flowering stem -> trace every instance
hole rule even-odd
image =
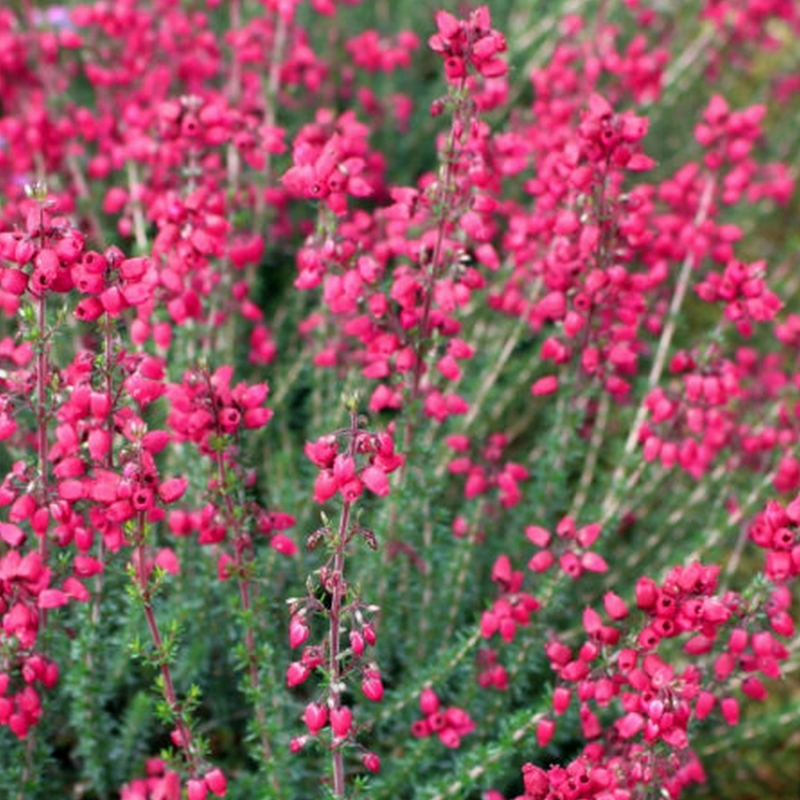
[[[440,277],[442,268],[441,264],[446,230],[455,209],[454,170],[458,154],[457,149],[467,124],[460,118],[468,101],[464,99],[466,81],[464,77],[453,95],[455,99],[455,106],[445,154],[442,182],[438,188],[434,211],[438,217],[436,239],[425,281],[422,313],[420,319],[416,355],[412,377],[411,402],[415,401],[419,398],[421,380],[424,370],[424,361],[430,346],[430,319],[435,281]],[[409,450],[413,429],[412,419],[409,418],[406,425],[405,448]]]
[[[191,733],[183,711],[178,701],[163,639],[155,615],[152,602],[152,593],[146,566],[146,522],[144,512],[138,512],[136,520],[135,551],[134,560],[135,579],[147,624],[153,643],[163,685],[162,693],[175,724],[191,777],[197,777],[198,773],[197,757],[192,744]]]
[[[255,635],[251,612],[252,607],[251,584],[249,577],[249,565],[252,560],[252,550],[249,538],[239,521],[231,492],[227,490],[226,469],[222,448],[215,448],[213,457],[216,473],[217,487],[224,506],[226,523],[232,533],[234,545],[234,557],[239,595],[245,623],[245,646],[247,654],[247,669],[250,686],[254,697],[258,697],[258,690],[260,683],[258,661],[255,644]],[[273,754],[267,731],[267,721],[264,705],[256,701],[255,708],[264,768],[273,763]],[[213,399],[213,416],[216,421],[216,437],[222,441],[224,434],[219,422],[220,411],[210,376],[206,371],[205,378],[210,395]],[[276,793],[281,792],[277,775],[272,768],[270,779]]]
[[[475,420],[479,418],[487,395],[496,384],[497,380],[527,327],[524,313],[518,319],[511,333],[505,343],[500,353],[492,363],[492,367],[486,378],[481,384],[475,399],[471,404],[464,421],[463,430],[469,429]],[[537,279],[533,286],[532,297],[538,296],[542,283],[541,279]],[[447,464],[442,464],[437,470],[437,475],[442,475]]]
[[[436,195],[435,210],[437,217],[437,229],[436,240],[425,279],[424,288],[423,306],[419,323],[411,387],[410,402],[412,407],[419,398],[426,355],[430,347],[429,335],[430,319],[435,283],[440,276],[442,254],[446,230],[450,216],[454,211],[455,192],[453,187],[454,169],[457,153],[457,144],[466,126],[460,121],[460,115],[465,104],[464,93],[467,79],[463,78],[454,94],[456,103],[444,158],[443,178]],[[415,423],[414,412],[407,414],[404,435],[404,451],[410,454]],[[388,540],[394,542],[397,517],[397,500],[392,505],[388,530]],[[400,469],[399,487],[405,483],[407,460]],[[392,548],[388,547],[385,551],[387,557],[392,555]]]
[[[677,324],[680,312],[688,287],[690,277],[695,264],[695,257],[690,252],[684,259],[669,309],[668,316],[661,336],[648,380],[648,387],[651,391],[657,384],[663,372],[667,356]],[[706,220],[713,197],[716,183],[713,177],[710,177],[705,185],[694,223],[694,228],[699,228]],[[637,410],[636,418],[628,437],[625,448],[626,456],[633,452],[641,424],[644,419],[646,408],[643,401]]]
[[[245,633],[245,645],[247,650],[248,666],[248,674],[252,689],[255,693],[259,685],[259,678],[258,665],[255,647],[254,633],[252,625],[248,624]],[[272,751],[267,732],[267,722],[264,706],[260,703],[256,703],[255,710],[259,728],[259,733],[264,766],[272,764]],[[250,581],[243,577],[239,577],[238,584],[241,605],[246,619],[250,619],[250,610],[252,606],[250,592]],[[241,575],[244,563],[244,552],[237,546],[236,555],[237,573]],[[270,777],[272,785],[276,792],[279,792],[280,786],[277,776],[272,769]]]
[[[276,115],[277,97],[280,84],[281,63],[288,36],[288,25],[280,11],[276,9],[272,47],[270,53],[268,77],[265,92],[264,125],[269,130],[275,127]],[[254,229],[262,228],[267,207],[263,191],[256,191],[254,202]],[[272,177],[272,168],[271,153],[268,148],[264,154],[264,167],[262,171],[265,186],[270,184]],[[252,281],[255,277],[255,266],[251,264],[248,268],[248,280]]]
[[[47,388],[49,369],[48,348],[46,332],[46,295],[43,290],[37,301],[37,320],[38,338],[36,356],[36,402],[38,471],[41,484],[41,499],[44,504],[47,500],[47,470],[48,466],[47,457]],[[46,534],[39,539],[39,551],[43,561],[47,561],[48,551],[48,539]]]
[[[610,395],[603,393],[600,400],[596,417],[592,429],[589,447],[585,457],[584,466],[579,481],[577,490],[569,512],[573,518],[578,518],[587,498],[593,482],[598,461],[599,453],[603,443],[609,417],[609,412],[611,404]]]
[[[688,289],[689,280],[695,265],[695,256],[689,252],[684,259],[671,301],[666,322],[661,335],[648,379],[648,389],[652,390],[658,383],[661,377],[685,296]],[[625,454],[628,458],[632,454],[637,442],[640,429],[647,412],[646,402],[647,392],[645,392],[639,405],[625,445]],[[706,182],[695,217],[694,224],[695,228],[699,228],[707,218],[713,197],[716,182],[712,175]],[[613,509],[618,508],[619,502],[612,493],[606,499],[603,505],[603,517],[606,521],[614,514]],[[624,458],[619,464],[610,483],[611,488],[622,486],[626,460]]]
[[[346,591],[344,579],[345,550],[351,510],[351,502],[344,501],[336,537],[333,564],[330,608],[328,613],[329,627],[328,672],[330,683],[330,694],[331,710],[338,710],[341,706],[340,682],[341,678],[340,651],[341,645],[341,611]],[[344,769],[342,748],[334,746],[331,751],[333,775],[333,797],[345,797]],[[358,431],[358,416],[356,412],[350,411],[350,436],[347,453],[350,458],[354,458],[356,453],[356,439]]]

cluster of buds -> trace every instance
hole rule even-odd
[[[650,622],[639,634],[638,645],[643,650],[654,650],[662,639],[675,637],[687,631],[695,631],[707,640],[713,640],[717,629],[730,619],[732,611],[728,604],[712,595],[718,583],[719,566],[704,566],[694,563],[687,568],[674,567],[661,586],[645,575],[637,581],[635,594],[637,607],[649,614]]]
[[[291,195],[324,202],[330,210],[337,214],[343,214],[347,209],[347,197],[363,198],[373,195],[380,185],[379,172],[377,165],[368,150],[367,142],[368,128],[357,121],[351,111],[336,119],[328,111],[320,111],[315,122],[304,126],[295,139],[293,150],[293,166],[282,176],[283,187]]]
[[[727,102],[721,95],[713,95],[703,115],[703,121],[695,126],[695,138],[708,152],[705,157],[705,164],[713,169],[718,168],[723,161],[734,163],[740,162],[749,156],[757,139],[761,136],[761,123],[766,113],[766,106],[756,105],[740,111],[732,111]]]
[[[370,72],[391,72],[398,68],[406,68],[411,65],[412,53],[419,48],[419,37],[411,30],[402,31],[395,37],[391,38],[383,37],[375,29],[370,29],[349,39],[345,46],[355,65]]]
[[[721,95],[713,95],[703,115],[703,121],[695,126],[695,139],[706,150],[703,161],[708,169],[723,172],[721,199],[724,204],[735,204],[744,196],[751,200],[763,197],[772,197],[778,202],[785,202],[787,195],[792,189],[792,180],[778,164],[758,164],[753,157],[753,151],[763,133],[762,122],[768,111],[764,105],[755,105],[739,110],[733,110]]]
[[[40,297],[48,292],[67,293],[74,287],[71,270],[82,254],[85,242],[83,234],[74,227],[69,219],[58,215],[55,201],[47,200],[47,187],[39,182],[27,187],[28,203],[24,208],[25,222],[23,229],[0,233],[0,259],[6,263],[0,273],[0,299],[3,310],[10,315],[15,314],[19,306],[18,298],[27,290],[33,297]]]
[[[486,639],[498,632],[505,642],[512,642],[518,626],[528,626],[532,613],[540,608],[539,602],[531,595],[521,590],[524,575],[522,571],[512,571],[510,560],[507,555],[501,555],[495,563],[492,573],[492,580],[499,586],[501,594],[490,609],[484,612],[481,617],[480,627],[482,636]]]
[[[179,773],[173,770],[160,758],[148,758],[145,766],[147,777],[134,780],[121,787],[121,800],[177,800],[185,796],[189,800],[205,800],[210,796],[225,797],[227,792],[227,780],[223,772],[218,768],[209,768],[202,777],[188,779],[186,783],[184,796]]]
[[[478,671],[477,681],[479,686],[483,689],[493,688],[501,691],[506,691],[509,687],[509,675],[507,670],[503,664],[499,663],[497,652],[491,648],[481,648],[477,651],[476,658],[476,664]]]
[[[201,509],[191,511],[176,509],[169,515],[169,528],[177,536],[187,536],[196,531],[201,545],[217,545],[227,541],[228,546],[218,549],[217,573],[221,581],[236,577],[243,580],[247,571],[244,562],[253,555],[253,534],[265,536],[274,550],[285,555],[294,554],[296,547],[294,542],[281,532],[294,526],[294,517],[279,511],[269,511],[246,495],[255,483],[255,474],[238,463],[240,437],[267,424],[274,413],[265,405],[269,392],[267,383],[248,384],[242,381],[232,386],[233,366],[225,365],[212,372],[207,368],[187,371],[181,383],[170,384],[165,391],[171,405],[167,420],[177,441],[194,441],[200,454],[210,460],[211,470],[207,484],[209,500]]]
[[[439,11],[435,16],[438,32],[430,37],[428,44],[431,49],[445,57],[445,75],[450,82],[459,82],[466,77],[471,67],[485,78],[501,77],[507,73],[508,65],[498,56],[507,50],[505,37],[499,31],[492,29],[488,6],[481,6],[470,14],[468,20],[460,20],[445,11]]]
[[[190,779],[187,783],[187,800],[204,800],[208,797],[209,793],[218,797],[225,797],[227,790],[227,780],[223,772],[218,768],[212,768],[205,773],[202,778],[198,778]]]
[[[128,258],[114,245],[102,252],[84,250],[85,237],[66,217],[57,215],[55,202],[46,200],[47,188],[37,184],[29,189],[31,204],[27,211],[24,229],[0,234],[0,258],[6,261],[6,266],[0,269],[0,306],[10,314],[15,313],[21,296],[27,291],[34,297],[40,297],[46,292],[66,293],[74,289],[84,296],[76,305],[74,312],[76,318],[83,321],[94,321],[104,314],[116,318],[127,308],[140,306],[150,298],[158,280],[155,268],[150,259],[143,257]]]
[[[750,349],[738,348],[734,359],[721,357],[713,348],[703,355],[690,351],[678,351],[670,361],[670,372],[679,379],[655,388],[646,397],[644,403],[648,416],[639,431],[639,440],[643,446],[643,458],[649,462],[657,460],[668,470],[677,465],[699,480],[725,451],[738,446],[748,464],[775,451],[782,453],[774,483],[778,492],[790,491],[800,486],[800,465],[790,452],[796,436],[787,415],[782,415],[777,426],[764,426],[761,421],[743,422],[738,410],[756,394],[774,390],[773,369]]]
[[[651,759],[657,743],[668,755],[656,757],[666,781],[680,785],[702,779],[702,771],[689,746],[689,726],[693,720],[706,718],[717,706],[728,725],[739,723],[739,701],[727,688],[736,672],[744,673],[740,691],[752,699],[763,700],[767,691],[758,673],[768,678],[780,677],[780,662],[788,658],[789,650],[777,637],[795,634],[788,611],[791,594],[786,587],[776,588],[763,606],[772,623],[772,632],[760,629],[761,610],[731,591],[716,595],[720,567],[695,564],[674,567],[660,584],[645,575],[636,584],[635,604],[647,619],[638,632],[629,624],[629,609],[621,597],[608,591],[603,598],[607,624],[599,612],[587,607],[583,614],[583,628],[588,638],[576,650],[554,636],[545,644],[545,653],[558,680],[552,696],[552,714],[538,721],[537,742],[545,748],[554,736],[557,720],[577,701],[583,735],[589,742],[581,758],[566,767],[546,770],[528,763],[523,769],[526,798],[617,796],[600,792],[630,778],[649,784],[654,778],[640,772],[644,755]],[[683,636],[683,654],[697,661],[680,671],[655,652],[662,639]],[[618,710],[610,727],[594,709]],[[712,662],[706,657],[717,650]]]
[[[592,163],[607,164],[633,171],[645,171],[653,167],[655,162],[641,152],[640,143],[648,131],[648,120],[644,117],[639,117],[629,112],[616,113],[606,99],[595,93],[589,98],[589,108],[583,115],[578,131],[582,144],[583,155]]]
[[[233,366],[225,365],[210,373],[206,370],[187,372],[182,383],[170,385],[166,392],[172,406],[167,421],[177,440],[194,441],[203,455],[211,455],[216,444],[224,437],[234,436],[244,430],[252,430],[265,426],[272,417],[272,411],[264,405],[270,389],[266,383],[250,385],[241,382],[232,387]]]
[[[741,335],[749,337],[753,332],[753,322],[772,321],[783,305],[776,294],[767,288],[764,279],[766,265],[764,261],[757,261],[749,265],[733,259],[727,265],[723,273],[711,272],[700,282],[695,285],[695,291],[700,298],[709,303],[720,302],[725,304],[725,317],[736,324],[737,329]]]
[[[309,460],[321,469],[315,481],[314,490],[314,501],[324,503],[338,493],[348,503],[356,502],[365,488],[379,497],[387,496],[391,490],[387,476],[402,466],[403,457],[394,451],[394,442],[391,431],[374,433],[356,431],[353,447],[348,447],[346,452],[339,452],[339,440],[335,434],[330,434],[305,445],[305,453]]]
[[[778,584],[783,584],[800,575],[800,536],[798,532],[800,525],[800,497],[797,497],[784,508],[778,501],[769,501],[764,511],[753,520],[748,531],[750,539],[758,546],[766,550],[765,572],[768,578]],[[783,614],[782,622],[777,625],[773,619],[773,625],[776,629],[785,627],[786,623],[791,623],[791,618]]]
[[[452,474],[465,474],[464,496],[468,500],[487,494],[493,489],[497,488],[499,504],[505,508],[511,508],[520,502],[522,495],[519,483],[529,478],[528,470],[518,463],[502,460],[503,451],[508,443],[508,436],[503,433],[495,433],[490,435],[477,457],[469,455],[470,445],[468,437],[461,435],[450,435],[446,441],[448,446],[459,454],[448,463],[448,471]]]
[[[374,647],[377,639],[374,623],[365,619],[364,610],[368,613],[377,612],[377,607],[369,606],[364,609],[345,608],[342,612],[352,612],[353,623],[348,633],[350,666],[359,668],[361,676],[361,690],[365,698],[375,702],[381,702],[384,692],[380,669],[372,662],[365,662],[364,657],[367,647]],[[325,667],[326,646],[309,645],[303,649],[300,659],[291,663],[286,672],[286,684],[291,688],[304,683],[315,669]],[[313,601],[291,601],[294,605],[289,628],[290,647],[296,648],[305,642],[311,632],[307,618],[309,611],[320,611],[322,606],[315,597]],[[308,726],[311,734],[315,735],[325,724],[324,720],[318,727]]]
[[[430,688],[426,688],[421,692],[419,704],[423,717],[412,723],[411,730],[412,735],[417,738],[424,738],[436,734],[444,746],[454,749],[459,748],[462,737],[474,731],[476,726],[466,711],[457,707],[442,708],[438,695]]]
[[[614,798],[624,796],[627,792],[616,792],[617,784],[614,773],[610,770],[601,766],[587,765],[584,759],[579,759],[572,762],[565,768],[554,766],[547,771],[531,763],[527,763],[521,768],[525,793],[516,800],[546,800],[550,798],[561,797],[570,799],[603,797]]]
[[[528,566],[533,572],[544,573],[557,562],[562,571],[574,579],[578,579],[584,572],[602,573],[607,571],[608,565],[600,555],[589,549],[601,534],[601,527],[597,522],[577,528],[573,519],[568,516],[562,519],[555,528],[557,537],[554,542],[551,532],[539,526],[530,525],[525,528],[525,534],[531,542],[542,549],[529,560]]]

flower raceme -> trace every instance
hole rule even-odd
[[[498,800],[521,787],[523,800],[621,800],[659,793],[675,798],[703,777],[702,733],[748,723],[777,739],[794,721],[785,709],[746,715],[792,667],[800,554],[797,351],[800,341],[791,249],[781,218],[794,190],[791,166],[769,161],[769,152],[790,152],[800,79],[785,46],[800,25],[800,6],[787,2],[703,0],[671,15],[645,0],[611,4],[595,19],[539,4],[540,18],[500,33],[503,10],[437,11],[425,34],[385,31],[389,18],[354,0],[194,2],[112,0],[44,9],[23,3],[0,9],[0,443],[0,722],[12,734],[0,760],[0,792],[120,794],[123,800],[204,800],[257,787],[266,800],[325,791],[347,797],[352,783],[378,800],[404,792],[467,794]],[[155,674],[173,757],[143,761],[144,778],[130,780],[128,759],[106,758],[133,734],[142,753],[162,739],[140,700]],[[349,425],[339,428],[333,398],[342,384],[362,388],[381,429],[370,430],[348,400]],[[141,611],[153,645],[136,647],[143,669],[118,669],[137,616]],[[760,104],[742,107],[731,63],[754,80]],[[296,516],[310,532],[304,554],[287,533]],[[430,64],[438,64],[445,93],[417,109],[435,83]],[[285,655],[287,691],[277,691],[274,666]],[[497,789],[485,783],[502,762],[513,765]],[[507,19],[524,22],[530,4],[516,3]],[[282,614],[280,596],[306,573]],[[286,748],[281,723],[301,728]],[[230,779],[207,759],[231,763]],[[246,709],[231,723],[230,700]]]
[[[292,662],[286,672],[286,683],[291,688],[305,683],[315,669],[323,674],[326,685],[322,700],[308,703],[302,716],[309,735],[293,739],[292,750],[298,753],[310,739],[317,740],[324,728],[329,727],[334,791],[341,794],[344,788],[343,748],[361,748],[356,739],[358,728],[354,721],[354,710],[342,702],[347,682],[359,682],[362,696],[373,703],[381,703],[384,695],[384,685],[379,666],[367,657],[367,647],[374,649],[377,643],[376,627],[373,618],[378,608],[368,605],[352,589],[345,576],[347,547],[350,543],[362,539],[373,551],[378,546],[375,534],[361,525],[353,509],[365,488],[378,497],[384,498],[391,492],[387,476],[403,466],[404,457],[394,451],[393,428],[375,433],[362,428],[363,420],[356,411],[357,399],[349,395],[344,401],[350,416],[350,426],[305,444],[305,455],[320,471],[314,484],[314,500],[321,504],[336,498],[341,508],[337,527],[333,528],[323,514],[323,526],[309,536],[307,543],[310,550],[324,544],[328,554],[325,564],[315,572],[316,580],[307,582],[308,596],[290,601],[289,644],[292,649],[305,645],[299,660]],[[305,644],[311,635],[311,621],[315,616],[327,620],[327,631],[320,644]],[[375,753],[365,752],[361,761],[370,772],[379,771],[379,761]],[[320,602],[319,593],[329,598],[327,603]],[[345,641],[351,646],[343,650]]]

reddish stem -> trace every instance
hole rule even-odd
[[[46,322],[46,296],[43,289],[37,303],[37,311],[38,343],[36,357],[36,401],[38,469],[41,483],[41,499],[42,503],[47,503],[47,450],[47,388],[49,367],[48,353],[45,334]],[[46,533],[39,540],[39,551],[43,561],[47,561],[48,553],[48,539]]]
[[[142,605],[147,623],[154,646],[163,682],[163,696],[173,716],[191,776],[196,778],[199,773],[196,754],[192,745],[191,732],[186,720],[185,714],[178,701],[169,664],[165,656],[163,639],[161,635],[152,605],[152,594],[146,569],[145,526],[145,514],[141,511],[137,516],[136,541],[136,551],[134,560],[136,580],[142,601]]]
[[[426,351],[428,346],[430,317],[434,285],[439,276],[446,228],[448,221],[448,212],[452,211],[449,204],[454,193],[452,184],[458,134],[458,128],[463,126],[456,124],[462,111],[463,99],[459,99],[454,112],[448,144],[445,156],[445,169],[442,185],[437,201],[439,216],[437,227],[437,236],[426,281],[422,315],[419,326],[419,338],[413,374],[412,402],[418,398]],[[456,95],[461,98],[466,83],[463,78]],[[411,433],[409,424],[406,429],[406,449],[410,444],[409,438]]]
[[[351,503],[345,501],[341,513],[335,544],[332,575],[331,606],[328,614],[329,622],[329,646],[328,667],[330,687],[331,710],[338,710],[341,706],[340,682],[341,676],[340,654],[341,650],[341,610],[346,594],[344,577],[345,553],[351,508]],[[331,752],[333,772],[333,795],[337,797],[345,797],[345,780],[342,747],[333,747]],[[352,411],[350,417],[350,440],[348,446],[348,456],[354,459],[356,452],[356,439],[358,431],[358,414]]]
[[[453,209],[449,206],[454,192],[452,185],[456,148],[459,130],[457,124],[464,105],[463,94],[467,79],[462,79],[458,89],[456,106],[454,110],[449,139],[445,156],[445,164],[443,181],[436,203],[438,212],[437,235],[424,288],[423,308],[419,326],[419,331],[412,376],[411,401],[412,405],[419,398],[421,381],[424,370],[425,359],[429,345],[429,326],[435,281],[440,277],[442,253],[449,212]],[[404,435],[404,450],[410,453],[413,436],[414,421],[410,413],[406,420]],[[393,510],[389,528],[391,540],[395,527],[395,508]],[[400,469],[400,483],[404,481],[407,461]]]

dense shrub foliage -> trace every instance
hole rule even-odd
[[[797,723],[796,577],[800,574],[800,325],[795,182],[800,136],[800,6],[790,0],[498,1],[482,8],[344,0],[107,0],[88,4],[10,3],[0,12],[0,796],[25,800],[188,800],[328,797],[553,800],[725,796],[788,797],[800,780],[789,746]]]

